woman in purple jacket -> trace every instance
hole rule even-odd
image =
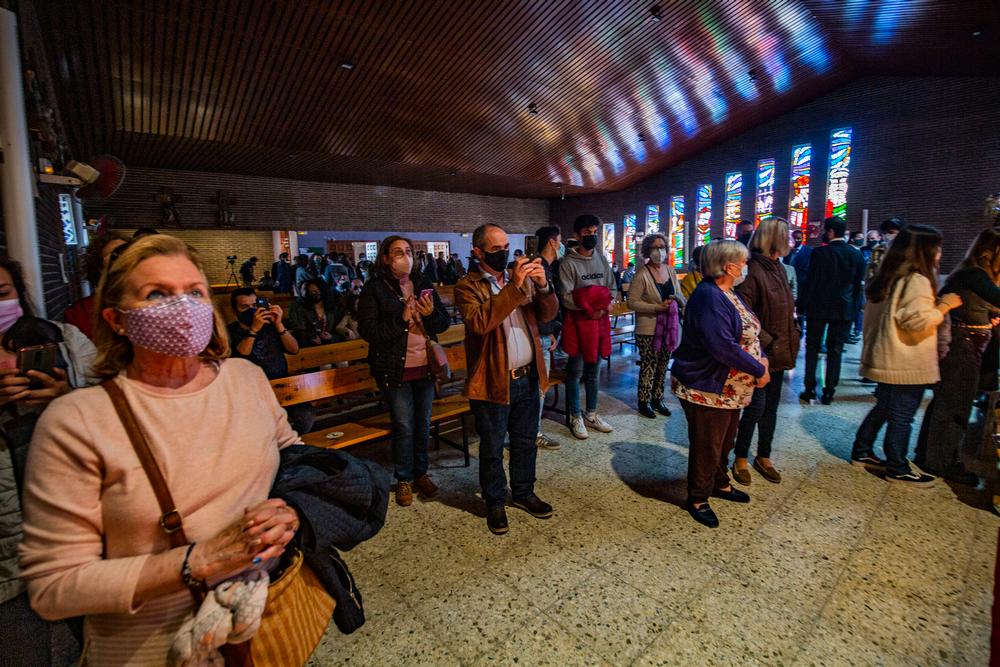
[[[749,404],[755,388],[763,387],[769,382],[768,363],[759,343],[760,324],[756,317],[732,289],[747,276],[748,249],[737,240],[718,240],[704,246],[700,263],[704,279],[691,295],[686,308],[680,347],[675,352],[672,370],[672,388],[684,410],[689,429],[688,511],[695,520],[709,527],[717,527],[720,522],[708,503],[709,496],[746,504],[750,499],[747,494],[732,487],[727,471],[728,457],[735,441],[741,409]]]

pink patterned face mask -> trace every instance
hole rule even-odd
[[[164,355],[182,358],[199,355],[211,340],[214,326],[213,305],[185,295],[167,298],[156,305],[121,311],[125,316],[125,335],[133,344]]]

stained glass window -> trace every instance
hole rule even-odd
[[[625,267],[629,263],[634,263],[635,259],[635,245],[636,223],[636,214],[626,214],[624,217],[624,263]]]
[[[711,241],[712,193],[713,189],[711,184],[706,184],[698,187],[697,194],[696,229],[695,246],[705,245]]]
[[[724,228],[724,238],[736,238],[737,232],[737,227],[741,218],[742,176],[741,172],[726,173],[725,180]]]
[[[852,128],[842,128],[835,130],[831,133],[830,151],[830,163],[825,211],[825,217],[838,216],[846,219],[849,167],[851,158]]]
[[[655,205],[648,205],[646,213],[646,221],[645,234],[648,235],[660,232],[660,222],[659,218],[660,210],[660,205],[653,204]]]
[[[605,256],[609,264],[614,264],[615,228],[614,223],[604,223],[602,233],[603,237],[602,242],[602,248]]]
[[[679,195],[671,197],[670,211],[670,239],[672,254],[673,266],[678,267],[684,267],[684,261],[686,230],[684,204],[684,199],[683,195]]]
[[[793,147],[792,151],[790,185],[789,216],[789,226],[791,230],[798,229],[805,230],[808,220],[808,209],[810,186],[811,158],[811,145],[807,144]]]
[[[755,226],[759,223],[761,218],[773,212],[773,198],[775,179],[775,159],[765,159],[758,161],[756,198],[755,207]]]

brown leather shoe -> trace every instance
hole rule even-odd
[[[736,459],[732,468],[732,473],[735,481],[745,486],[749,486],[752,480],[749,472],[749,468],[746,465],[746,459]],[[740,461],[744,462],[742,466],[737,465]]]
[[[760,461],[760,459],[755,457],[753,464],[754,469],[769,482],[777,484],[781,482],[781,475],[770,462],[764,463]]]
[[[405,507],[411,505],[413,499],[411,485],[407,482],[399,481],[396,487],[395,498],[398,505]]]
[[[432,498],[438,493],[438,488],[429,477],[429,476],[425,474],[414,480],[414,485],[422,496],[426,498]]]

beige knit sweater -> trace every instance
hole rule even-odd
[[[86,615],[87,665],[164,665],[170,640],[192,608],[191,596],[183,590],[133,608],[132,601],[138,578],[148,555],[170,549],[168,538],[157,524],[160,510],[149,482],[104,389],[97,387],[76,390],[54,401],[43,414],[34,433],[27,468],[24,502],[24,538],[21,548],[22,569],[33,607],[44,617],[52,619]],[[229,359],[220,364],[218,376],[205,388],[183,395],[160,396],[121,376],[117,378],[134,410],[183,518],[185,533],[191,541],[207,540],[241,517],[245,509],[267,498],[277,470],[280,448],[299,441],[262,370],[244,359]]]
[[[897,281],[888,299],[878,303],[868,302],[865,307],[864,324],[864,339],[860,371],[862,376],[878,382],[906,385],[927,385],[937,383],[940,378],[938,363],[937,328],[944,318],[942,312],[936,308],[935,293],[929,280],[921,274],[914,273]]]

